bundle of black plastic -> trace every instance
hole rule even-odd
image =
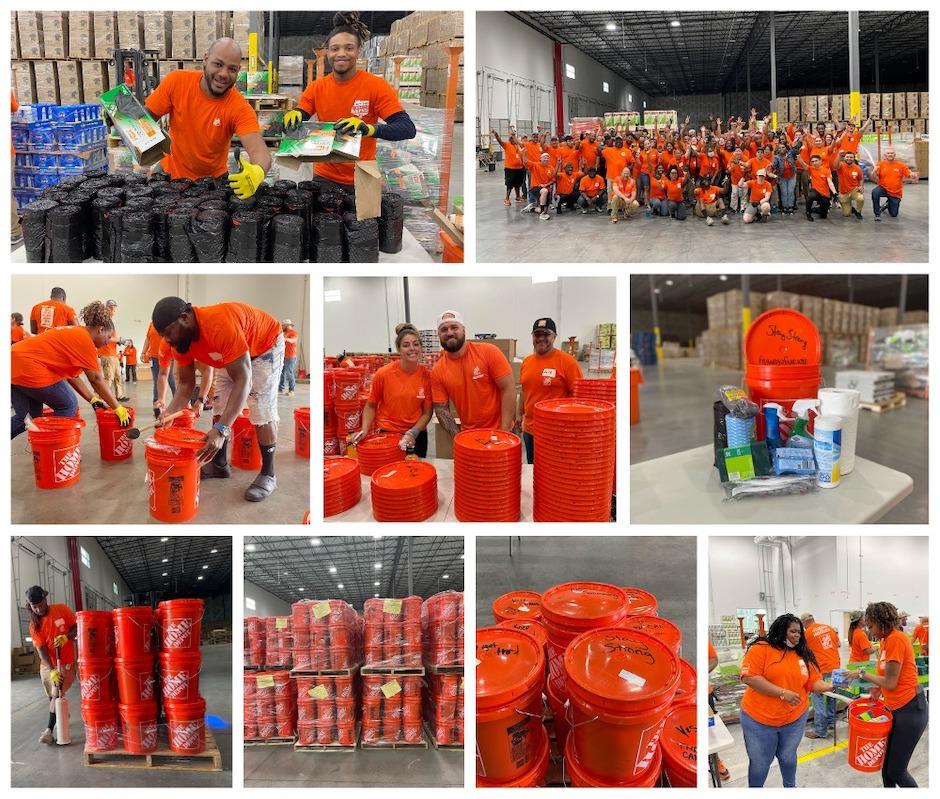
[[[304,220],[299,216],[284,213],[274,217],[271,223],[271,261],[277,263],[297,263],[303,260]]]
[[[154,199],[151,197],[133,197],[125,199],[125,207],[130,210],[135,211],[139,211],[152,210],[154,203]]]
[[[319,196],[322,184],[312,180],[298,182],[297,186],[299,190],[309,192],[313,198],[313,210],[319,210]]]
[[[214,191],[218,185],[215,178],[211,177],[203,177],[195,180],[190,190],[195,190],[200,194],[210,191]]]
[[[226,261],[232,263],[256,263],[264,260],[264,254],[261,248],[262,242],[267,240],[264,234],[268,224],[268,217],[259,211],[245,210],[234,211],[231,218],[228,247]]]
[[[170,261],[176,263],[191,263],[197,260],[196,253],[191,241],[190,234],[191,221],[195,211],[191,208],[176,207],[167,214],[167,228],[168,252]]]
[[[94,251],[94,240],[93,217],[91,204],[95,197],[96,191],[90,188],[90,180],[71,193],[69,200],[67,204],[79,207],[80,215],[77,223],[82,230],[83,252],[82,260],[93,257]]]
[[[322,212],[315,215],[313,229],[310,258],[311,262],[324,263],[341,263],[343,259],[343,219],[339,214],[328,212]]]
[[[193,184],[193,180],[186,178],[178,178],[169,182],[168,185],[174,188],[177,192],[181,194],[189,190]]]
[[[110,263],[116,263],[121,261],[121,240],[123,229],[123,218],[126,214],[133,213],[122,206],[118,206],[108,210],[103,215],[102,244],[102,261]]]
[[[144,197],[153,197],[154,193],[154,189],[151,186],[145,185],[139,186],[131,186],[127,188],[125,195],[127,201],[131,201],[133,199]]]
[[[119,197],[112,194],[100,192],[92,202],[93,246],[93,256],[96,260],[104,261],[109,239],[107,232],[107,223],[105,219],[107,212],[122,205]]]
[[[46,213],[46,233],[49,261],[55,263],[81,263],[84,259],[84,247],[83,214],[82,208],[77,205],[59,205]]]
[[[22,212],[22,227],[27,263],[38,263],[45,262],[48,258],[48,250],[46,244],[46,221],[47,213],[59,206],[55,200],[43,198],[26,205]]]
[[[339,189],[325,188],[321,187],[317,200],[319,210],[325,213],[332,213],[339,214],[343,213],[343,207],[346,194]]]
[[[301,253],[301,260],[305,260],[309,248],[310,230],[312,219],[312,195],[308,192],[297,189],[292,189],[285,194],[283,202],[283,213],[297,215],[303,222],[302,232]]]
[[[378,222],[379,232],[379,250],[384,253],[397,253],[401,251],[403,244],[404,214],[404,198],[399,194],[392,192],[383,192],[381,200],[381,215]]]
[[[378,220],[372,219],[358,220],[355,213],[347,213],[343,216],[344,230],[344,261],[352,263],[374,263],[378,262],[379,244]]]
[[[123,226],[120,255],[121,262],[128,263],[149,263],[154,261],[155,253],[154,220],[153,210],[149,210],[131,211],[123,217]]]
[[[283,195],[290,191],[298,189],[298,185],[296,181],[283,179],[285,180],[276,180],[272,185],[272,187],[275,192]]]
[[[229,216],[226,211],[209,209],[211,210],[200,210],[192,220],[191,225],[191,240],[199,263],[220,263],[225,262]]]
[[[153,209],[154,241],[154,253],[157,260],[163,262],[167,262],[171,260],[169,248],[169,214],[175,211],[177,206],[174,198],[164,196],[157,199]]]
[[[228,211],[228,204],[227,200],[216,198],[210,198],[201,200],[198,207],[202,210],[213,210]]]

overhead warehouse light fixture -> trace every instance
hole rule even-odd
[[[216,549],[212,549],[211,551],[210,549],[210,554],[215,554],[219,551]]]
[[[337,586],[337,587],[339,590],[343,590],[344,589],[344,585],[343,583],[339,583]]]
[[[665,282],[666,286],[672,286],[674,285],[674,281],[670,279],[667,279]]]
[[[161,537],[160,541],[162,542],[166,542],[168,541],[168,537]]]
[[[681,23],[679,20],[675,19],[670,22],[670,26],[673,27],[680,27]]]
[[[253,544],[248,544],[245,546],[245,550],[250,552],[254,552],[256,548],[257,547]]]
[[[167,563],[168,562],[168,558],[163,558],[161,562],[163,563]]]
[[[204,564],[202,567],[203,570],[207,570],[209,568],[208,564]]]
[[[163,572],[161,576],[165,577],[168,576],[168,572]]]
[[[616,24],[612,22],[608,22],[606,25],[606,29],[609,31],[615,31],[617,28]]]
[[[379,571],[382,567],[382,563],[378,562],[374,564],[374,568]]]
[[[443,576],[442,574],[442,579],[446,580],[449,579],[449,574],[444,574]]]
[[[335,566],[330,566],[329,569],[329,573],[332,574],[336,574],[337,570]]]
[[[202,580],[204,579],[202,575],[199,575],[197,579],[201,581]]]
[[[320,546],[322,542],[321,543],[321,539],[317,538],[311,538],[309,543],[313,546]]]
[[[374,587],[379,587],[380,585],[380,581],[374,581]]]

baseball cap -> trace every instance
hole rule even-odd
[[[293,326],[293,324],[292,320],[288,319],[284,319],[281,324],[284,326]]]
[[[762,169],[758,169],[756,173],[756,175],[761,176],[766,176],[766,170]]]
[[[550,318],[539,318],[533,324],[532,333],[542,330],[542,331],[547,330],[557,334],[557,328],[555,322]]]
[[[106,306],[110,307],[112,306],[117,308],[118,304],[115,300],[109,298],[106,302]]]
[[[463,326],[464,322],[462,315],[458,312],[453,310],[446,310],[441,313],[437,320],[436,326],[439,330],[442,324],[453,321]]]
[[[27,589],[26,594],[28,601],[32,604],[37,604],[48,596],[48,592],[38,585],[34,585]]]

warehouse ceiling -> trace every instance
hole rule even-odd
[[[637,12],[587,12],[545,11],[513,14],[563,43],[576,47],[649,95],[726,93],[746,90],[747,61],[750,60],[751,90],[770,90],[770,11]],[[840,11],[775,12],[775,32],[778,94],[832,85],[836,91],[848,91],[848,14]],[[928,12],[924,11],[860,12],[860,70],[863,85],[872,84],[876,40],[878,44],[882,91],[890,91],[891,84],[923,83],[926,89],[927,75]],[[608,30],[608,24],[616,25],[616,30]]]
[[[750,275],[750,290],[758,292],[783,291],[849,302],[849,281],[851,280],[852,302],[875,307],[896,307],[899,299],[901,275],[781,275]],[[659,291],[656,304],[660,310],[701,314],[706,314],[706,297],[740,287],[740,275],[727,275],[724,281],[719,274],[681,275],[654,275],[654,282]],[[906,310],[926,310],[928,306],[928,277],[922,274],[909,276]],[[633,275],[631,279],[631,307],[646,310],[651,307],[649,275]]]
[[[228,536],[130,536],[126,537],[99,537],[95,539],[133,593],[158,592],[165,597],[206,597],[231,593],[232,559],[232,538]]]
[[[365,600],[374,596],[397,598],[414,595],[425,598],[444,590],[464,591],[464,540],[462,536],[367,536],[353,537],[325,536],[317,538],[303,537],[246,537],[245,541],[244,562],[245,579],[289,603],[304,599],[344,599],[361,612]],[[411,557],[412,589],[408,588],[409,552]]]
[[[303,11],[277,11],[278,34],[282,37],[295,36],[326,36],[333,28],[333,17],[336,12],[332,11],[325,12]],[[397,19],[402,18],[413,12],[407,11],[360,11],[360,16],[372,35],[389,35],[392,23]]]

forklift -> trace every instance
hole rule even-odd
[[[112,63],[114,69],[113,78],[113,85],[126,83],[139,103],[143,106],[147,97],[151,94],[160,83],[159,61],[159,49],[114,49]],[[132,85],[127,79],[127,71],[132,71],[133,79]]]

